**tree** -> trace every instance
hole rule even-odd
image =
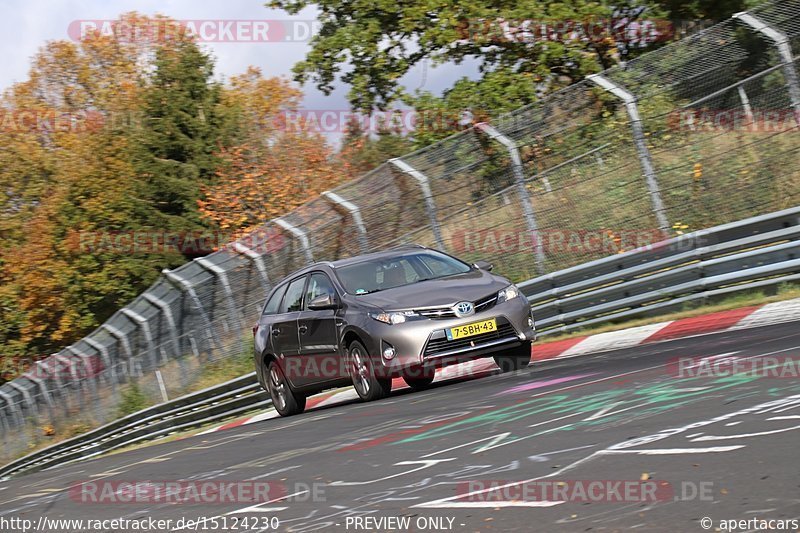
[[[137,232],[169,229],[158,202],[159,192],[147,175],[139,174],[133,162],[142,162],[140,138],[137,122],[144,112],[159,108],[155,91],[148,92],[151,76],[158,76],[158,64],[163,65],[160,81],[168,79],[169,58],[183,58],[187,68],[203,63],[182,40],[131,42],[112,35],[92,34],[79,42],[55,41],[45,44],[33,59],[28,80],[17,83],[2,98],[4,135],[0,136],[0,213],[0,236],[0,351],[5,362],[23,357],[41,357],[79,339],[157,279],[161,269],[174,267],[185,261],[179,252],[156,246],[136,253],[124,244]],[[130,24],[147,24],[150,19],[129,13],[119,19]],[[201,95],[215,90],[194,84],[190,89]],[[211,161],[203,150],[192,161]],[[206,174],[213,175],[214,169],[206,162]],[[180,94],[172,95],[181,109]],[[192,124],[190,118],[172,124]],[[207,146],[216,144],[201,135]],[[112,242],[120,234],[124,240]]]
[[[215,153],[226,143],[221,137],[225,118],[220,106],[220,85],[213,81],[213,60],[199,49],[196,43],[187,40],[179,42],[175,48],[160,48],[155,51],[154,72],[143,88],[142,122],[136,133],[134,157],[136,171],[147,183],[146,195],[151,199],[160,216],[152,223],[171,230],[182,229],[196,229],[201,223],[196,203],[201,187],[212,182],[219,162]]]
[[[305,59],[294,66],[295,79],[301,83],[312,82],[323,92],[330,93],[338,77],[350,87],[348,95],[351,106],[366,113],[377,107],[383,109],[399,100],[421,109],[440,108],[450,112],[464,110],[495,115],[532,102],[541,96],[575,82],[648,49],[634,30],[636,19],[664,20],[671,17],[704,17],[719,21],[759,0],[649,0],[619,2],[615,0],[579,0],[571,2],[511,1],[447,1],[413,0],[402,2],[379,0],[343,2],[339,0],[272,0],[268,5],[295,14],[312,5],[318,6],[321,26]],[[462,78],[454,80],[439,102],[430,93],[408,94],[401,84],[402,78],[415,66],[428,59],[432,64],[478,62],[480,73],[477,79]],[[670,37],[668,24],[655,25],[660,34],[653,45],[661,44]],[[427,142],[442,136],[424,136]]]
[[[350,175],[356,177],[373,169],[391,158],[398,157],[412,150],[414,145],[408,132],[404,132],[400,124],[382,122],[378,126],[376,132],[366,131],[357,116],[351,116],[346,126],[339,157]]]
[[[204,218],[222,229],[239,235],[291,210],[318,195],[321,191],[331,188],[348,177],[321,136],[307,131],[301,126],[288,128],[282,118],[286,112],[296,110],[301,93],[284,80],[264,78],[258,69],[250,68],[245,74],[231,78],[230,86],[223,89],[222,98],[238,126],[238,143],[233,146],[221,149],[218,155],[221,159],[215,183],[204,187],[204,193],[198,204]]]

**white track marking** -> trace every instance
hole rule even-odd
[[[656,449],[634,450],[610,450],[599,452],[606,455],[623,454],[654,455],[674,455],[687,454],[714,453],[727,452],[746,447],[744,445],[727,446],[700,448],[678,448]]]

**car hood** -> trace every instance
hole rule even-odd
[[[412,309],[427,307],[449,306],[462,301],[468,301],[472,302],[496,292],[508,286],[509,281],[481,270],[473,270],[466,273],[442,278],[423,281],[403,286],[354,297],[360,302],[378,307],[387,311],[391,310]]]

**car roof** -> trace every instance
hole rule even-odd
[[[397,256],[410,250],[427,250],[430,248],[417,244],[406,244],[384,250],[332,261],[323,261],[314,263],[300,268],[284,277],[282,281],[299,276],[314,270],[318,270],[322,266],[326,266],[332,268],[336,268],[353,264],[372,259],[382,259]]]
[[[412,250],[427,250],[428,248],[421,245],[413,244],[403,245],[384,250],[342,259],[328,263],[331,267],[336,268],[362,262],[362,261],[374,259],[380,259],[398,256],[405,252]]]

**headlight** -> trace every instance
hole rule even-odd
[[[370,313],[369,316],[374,319],[387,324],[399,324],[405,322],[409,316],[415,316],[417,313],[409,312],[394,312],[392,313]]]
[[[497,302],[498,304],[512,299],[518,297],[520,293],[518,288],[512,284],[504,289],[500,290],[497,295]]]

